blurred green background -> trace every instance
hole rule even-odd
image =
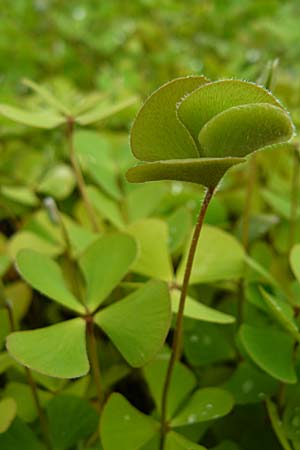
[[[25,77],[41,82],[60,79],[85,91],[97,89],[140,92],[144,95],[163,82],[180,75],[202,73],[213,79],[224,77],[240,77],[255,81],[269,60],[279,57],[281,70],[287,76],[296,76],[300,62],[299,30],[300,4],[299,0],[191,0],[187,1],[169,0],[27,0],[1,0],[0,45],[1,56],[0,69],[1,97],[7,100],[17,94],[22,94],[24,89],[20,85],[20,78]]]

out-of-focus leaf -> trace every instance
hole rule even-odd
[[[19,123],[30,126],[40,128],[51,129],[57,127],[65,122],[67,120],[62,116],[57,114],[50,111],[44,112],[46,111],[35,112],[27,111],[19,108],[4,104],[0,104],[0,114],[7,118]]]
[[[244,251],[240,243],[234,237],[222,230],[208,225],[204,225],[201,232],[196,252],[190,280],[191,284],[225,280],[237,279],[243,274],[244,268]],[[181,262],[177,272],[177,281],[181,284],[183,279],[187,255],[187,250],[185,256]]]
[[[3,433],[9,428],[15,417],[17,412],[17,407],[16,403],[13,398],[8,397],[4,397],[4,398],[0,400],[0,434]]]
[[[108,105],[107,102],[96,106],[92,109],[84,113],[79,115],[75,117],[76,122],[82,125],[87,125],[107,119],[125,109],[133,105],[137,102],[138,98],[134,96],[124,100],[112,105]]]
[[[23,79],[23,83],[24,85],[29,87],[30,88],[36,93],[50,106],[54,107],[57,111],[62,113],[66,115],[71,115],[71,112],[49,91],[47,89],[31,80],[27,79]]]
[[[35,206],[39,204],[39,200],[32,190],[24,186],[20,187],[21,186],[2,186],[1,189],[1,195],[15,202],[28,206]]]
[[[138,245],[138,255],[132,269],[136,272],[140,274],[167,281],[171,281],[173,277],[173,269],[168,247],[168,229],[166,224],[160,219],[149,218],[141,220],[130,225],[127,230],[129,234],[133,236],[136,240]]]
[[[44,448],[40,442],[39,442],[34,433],[20,418],[16,418],[6,432],[0,434],[0,446],[1,450],[44,450]]]
[[[40,192],[51,196],[58,200],[64,199],[70,195],[74,188],[76,183],[75,178],[71,169],[65,164],[58,164],[47,172],[37,187],[37,190]]]
[[[67,395],[57,395],[48,403],[46,408],[49,424],[50,432],[54,448],[66,450],[78,444],[78,442],[88,438],[96,430],[98,422],[98,416],[96,410],[85,400],[78,397]]]

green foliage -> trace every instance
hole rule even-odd
[[[0,146],[0,450],[214,450],[299,450],[299,324],[300,291],[299,140],[295,133],[300,124],[299,89],[299,2],[235,0],[178,2],[171,0],[57,2],[48,0],[3,0],[0,28],[1,61]],[[191,271],[183,314],[179,305],[185,295],[184,278],[196,218],[207,189],[215,191],[205,216]],[[168,388],[165,383],[172,358],[172,344],[177,350]],[[138,112],[140,98],[146,99]],[[161,401],[167,390],[166,405]]]
[[[148,98],[136,117],[131,132],[131,145],[134,155],[141,161],[158,161],[152,164],[139,166],[128,171],[128,180],[134,182],[153,181],[163,179],[172,179],[197,183],[210,187],[215,187],[228,169],[232,166],[244,161],[243,157],[270,145],[282,143],[291,139],[294,131],[292,122],[287,113],[273,96],[262,88],[253,84],[236,80],[228,80],[211,83],[202,77],[188,77],[175,80],[163,86]]]

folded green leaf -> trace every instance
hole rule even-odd
[[[202,76],[179,78],[167,83],[154,92],[146,101],[139,112],[136,118],[131,131],[131,145],[133,153],[137,158],[143,161],[148,161],[165,160],[177,158],[195,158],[199,157],[197,147],[186,128],[178,119],[176,112],[176,104],[186,95],[207,82],[206,78]]]
[[[180,119],[190,132],[196,143],[198,140],[198,136],[200,131],[206,123],[210,121],[213,117],[230,108],[241,105],[252,104],[267,103],[278,107],[282,107],[275,97],[265,89],[255,84],[238,80],[223,80],[209,83],[208,83],[195,90],[187,96],[179,103],[178,110],[178,115]]]
[[[258,104],[243,105],[231,108],[215,116],[208,122],[204,125],[199,134],[199,140],[203,153],[207,157],[216,157],[223,158],[228,156],[235,157],[243,157],[267,146],[288,141],[293,137],[294,129],[291,120],[287,113],[282,109],[272,105],[262,103]]]
[[[228,169],[235,165],[242,163],[246,161],[244,158],[237,157],[235,158],[227,157],[225,158],[214,158],[192,159],[169,159],[165,161],[159,161],[138,165],[128,170],[126,176],[128,181],[134,183],[141,183],[149,181],[174,180],[190,182],[210,187],[214,187],[217,185]]]

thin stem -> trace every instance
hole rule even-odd
[[[290,248],[292,247],[295,241],[295,235],[297,219],[298,208],[299,192],[299,172],[300,160],[298,150],[298,148],[295,148],[293,154],[293,169],[291,189],[291,205],[290,228]]]
[[[40,403],[36,384],[32,376],[30,369],[24,366],[25,371],[29,387],[30,387],[35,405],[36,407],[44,440],[47,450],[52,450],[51,440],[50,439],[48,425],[46,417]],[[12,304],[10,303],[9,299],[5,298],[5,307],[7,311],[10,325],[11,332],[15,332],[15,324]],[[1,294],[2,299],[4,295],[4,287],[1,279],[0,288]]]
[[[86,316],[87,330],[87,339],[89,354],[89,360],[91,365],[94,381],[96,386],[98,399],[99,403],[99,408],[101,412],[103,404],[104,396],[104,392],[102,386],[101,378],[101,374],[98,355],[97,348],[97,343],[94,328],[94,324],[92,316]]]
[[[25,371],[28,383],[30,387],[34,401],[38,414],[41,427],[46,447],[48,450],[52,450],[52,447],[49,435],[49,432],[47,420],[41,405],[38,393],[37,386],[32,376],[32,374],[29,368],[25,367]]]
[[[80,192],[82,200],[90,220],[92,226],[95,232],[99,232],[99,229],[96,215],[88,197],[85,183],[75,152],[73,136],[74,136],[74,122],[73,118],[69,117],[67,124],[67,136],[69,148],[69,155],[76,179],[78,188]]]
[[[214,192],[214,188],[210,187],[207,191],[199,213],[198,219],[194,231],[190,247],[186,264],[180,299],[172,346],[172,352],[170,358],[165,381],[163,391],[161,412],[162,410],[161,419],[161,435],[160,450],[163,450],[166,433],[168,428],[167,419],[167,405],[168,395],[173,373],[174,367],[180,353],[182,344],[184,310],[191,272],[197,245],[202,227],[205,215],[209,204]]]

